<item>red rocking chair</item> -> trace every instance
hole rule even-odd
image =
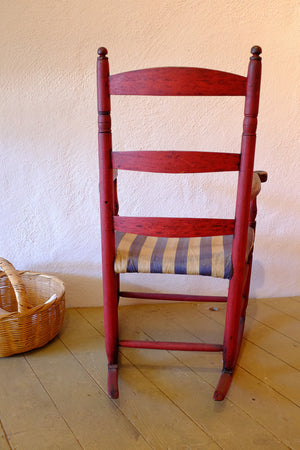
[[[230,386],[242,339],[250,282],[256,215],[256,198],[261,186],[267,179],[266,171],[253,172],[261,73],[261,47],[252,47],[247,77],[215,70],[180,67],[169,67],[146,69],[110,75],[106,48],[101,47],[98,51],[97,71],[99,135],[100,195],[103,275],[103,294],[106,350],[108,361],[108,393],[111,398],[118,398],[118,347],[127,347],[178,350],[223,352],[223,369],[214,396],[214,400],[223,400]],[[245,96],[245,102],[243,130],[240,153],[221,153],[194,151],[112,151],[110,95],[198,96]],[[191,173],[233,171],[239,171],[235,215],[235,219],[122,217],[118,215],[117,180],[115,169],[165,173]],[[219,344],[118,340],[118,309],[119,297],[182,301],[227,302],[224,342]],[[196,274],[215,276],[230,279],[227,297],[129,292],[120,290],[119,274],[127,272]]]

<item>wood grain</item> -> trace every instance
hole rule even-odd
[[[285,384],[295,385],[290,377],[300,373],[291,364],[298,354],[298,348],[290,346],[288,352],[288,342],[296,343],[284,333],[295,328],[297,320],[281,310],[299,302],[299,298],[274,299],[274,309],[271,299],[249,301],[249,313],[252,322],[246,328],[242,357],[239,361],[231,388],[225,401],[221,403],[212,402],[211,398],[222,363],[221,353],[205,353],[126,349],[120,349],[120,377],[121,398],[115,401],[109,400],[106,395],[107,362],[104,347],[104,321],[102,308],[89,308],[67,309],[65,325],[59,337],[45,347],[26,355],[0,359],[1,402],[0,413],[2,426],[0,449],[19,448],[23,450],[50,448],[74,449],[81,448],[163,449],[168,448],[185,448],[239,450],[242,444],[246,450],[299,448],[300,431],[299,427],[300,411],[294,400],[289,398]],[[214,337],[222,339],[226,305],[218,303],[213,311],[210,304],[157,304],[120,306],[120,337],[132,339],[165,340],[181,339],[179,341],[208,342]]]
[[[222,96],[226,95],[239,96],[245,95],[247,79],[243,76],[215,70],[197,68],[175,67],[164,67],[160,68],[153,68],[138,70],[112,75],[109,78],[109,87],[110,95],[156,95],[179,96],[190,96],[207,95]]]
[[[235,171],[239,170],[240,154],[209,152],[183,151],[127,151],[125,152],[112,152],[112,164],[113,168],[137,171],[163,173],[193,173],[210,172]]]
[[[221,354],[214,354],[182,352],[164,352],[153,350],[141,351],[134,349],[120,349],[123,355],[121,359],[120,377],[122,381],[123,364],[127,373],[129,361],[142,372],[142,374],[156,386],[196,423],[203,427],[215,442],[225,449],[239,449],[242,441],[247,449],[297,448],[299,436],[298,424],[300,413],[296,405],[279,393],[269,388],[265,380],[255,378],[255,365],[251,374],[241,364],[237,366],[233,384],[224,403],[211,402],[213,388],[218,379],[221,363]],[[121,327],[121,338],[173,339],[201,341],[210,341],[213,335],[222,338],[222,327],[219,323],[219,319],[224,323],[225,311],[222,307],[216,311],[211,311],[208,304],[187,305],[173,304],[156,304],[154,305],[134,305],[120,308]],[[79,309],[84,317],[100,331],[104,329],[96,309]],[[248,343],[244,340],[243,352],[247,357]],[[126,383],[121,385],[123,390],[129,381],[126,375]],[[251,346],[249,355],[252,360],[251,353],[256,346]],[[280,374],[284,381],[284,371]],[[218,427],[215,421],[218,416]],[[198,446],[202,448],[200,439]],[[205,315],[210,313],[210,319]],[[127,404],[124,398],[122,404]],[[189,329],[185,326],[190,323]],[[187,440],[186,447],[190,444]]]
[[[119,281],[113,272],[115,251],[114,244],[114,230],[149,236],[179,237],[216,236],[233,234],[232,259],[233,274],[230,280],[227,301],[227,310],[224,334],[222,379],[227,383],[219,383],[214,399],[223,401],[229,387],[239,354],[249,293],[252,259],[252,251],[246,259],[248,229],[249,224],[254,230],[257,210],[255,198],[258,192],[257,185],[267,176],[263,173],[253,175],[255,183],[252,199],[251,194],[261,76],[261,47],[252,47],[247,77],[214,70],[183,67],[169,67],[145,69],[121,73],[110,76],[106,48],[99,48],[97,68],[99,133],[100,195],[101,213],[103,276],[103,298],[105,321],[106,348],[108,359],[108,393],[113,398],[118,398],[117,373],[118,335],[118,314],[117,310]],[[110,95],[188,95],[229,96],[241,95],[245,97],[243,129],[240,155],[208,154],[189,152],[185,156],[180,152],[137,153],[129,152],[112,154],[112,144],[110,126]],[[154,172],[161,171],[169,173],[189,173],[210,171],[239,170],[235,217],[235,220],[211,219],[156,218],[118,217],[113,184],[112,168],[122,168]]]
[[[128,233],[139,234],[149,236],[180,237],[215,236],[233,234],[234,228],[234,220],[228,219],[207,219],[185,218],[137,217],[114,216],[114,229],[117,231],[124,231]]]

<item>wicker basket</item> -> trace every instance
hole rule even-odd
[[[63,324],[65,307],[64,293],[65,291],[63,283],[57,278],[43,274],[30,272],[17,272],[11,264],[6,260],[0,257],[0,267],[3,271],[0,276],[0,357],[4,357],[18,353],[22,353],[43,346],[51,340],[57,335]]]

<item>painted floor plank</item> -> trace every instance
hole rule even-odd
[[[200,362],[203,355],[207,363],[207,354],[199,354],[188,352],[171,352],[177,354],[177,360],[170,352],[132,349],[121,349],[128,359],[139,368],[145,376],[162,389],[165,394],[190,416],[192,420],[201,424],[222,448],[239,449],[242,439],[246,448],[255,448],[259,445],[263,445],[263,448],[286,448],[286,446],[263,426],[256,421],[250,418],[248,412],[244,412],[237,406],[226,400],[222,403],[213,402],[212,398],[214,390],[212,385],[204,381],[195,370],[195,361],[188,366],[194,370],[190,370],[183,364],[185,357],[197,358]],[[162,328],[158,339],[172,339],[172,328],[174,328],[174,312],[170,311],[170,304],[166,309],[164,304],[161,309],[166,311],[166,318],[161,314],[157,314],[158,305],[142,308],[125,307],[123,317],[123,330],[129,338],[140,339],[146,339],[154,329],[156,335]],[[215,354],[209,356],[213,356],[214,366],[210,360],[210,366],[204,365],[198,367],[200,375],[202,369],[209,373],[219,376],[221,363],[219,354],[217,359]],[[178,332],[177,325],[177,339],[179,334],[180,340],[198,341],[185,331]],[[235,424],[234,433],[230,431],[233,422]],[[122,388],[120,388],[121,400],[123,397]],[[146,330],[146,336],[142,333],[142,328]],[[87,312],[88,320],[93,320]],[[97,318],[94,326],[99,326]],[[124,371],[121,365],[120,374]],[[247,427],[247,435],[243,432]],[[134,334],[129,328],[135,329]],[[175,308],[178,312],[178,303]],[[164,326],[160,327],[163,322]]]
[[[295,404],[276,392],[271,388],[260,380],[256,379],[249,373],[243,369],[237,370],[234,376],[234,389],[230,389],[228,395],[228,399],[239,405],[242,409],[246,411],[260,423],[266,427],[291,449],[296,449],[300,448],[300,410]]]
[[[247,309],[247,316],[249,316],[260,322],[261,322],[280,333],[299,343],[300,343],[300,330],[299,321],[290,315],[278,310],[267,304],[258,300],[249,302],[249,305]]]
[[[11,449],[11,446],[9,444],[8,439],[5,433],[4,429],[2,425],[2,423],[0,423],[0,450],[6,450]]]
[[[290,316],[291,316],[299,321],[300,321],[300,307],[299,303],[300,297],[288,297],[284,298],[278,298],[260,299],[259,301],[267,305],[268,306],[273,308]]]
[[[253,334],[247,334],[247,326],[240,358],[238,363],[244,371],[237,370],[233,379],[234,388],[229,391],[228,398],[235,398],[239,391],[237,383],[242,383],[244,387],[239,398],[239,404],[246,408],[253,402],[251,409],[257,418],[267,427],[271,424],[282,441],[293,448],[300,448],[300,410],[294,403],[299,397],[299,373],[293,368],[283,363],[266,351],[259,349],[257,345],[263,346],[268,351],[268,345],[272,346],[272,352],[284,360],[298,366],[299,352],[294,341],[279,333],[266,327],[262,324],[253,320],[251,329]],[[212,311],[206,304],[196,305],[196,310],[215,318],[220,324],[224,323],[225,305],[220,305],[217,311]],[[255,340],[256,346],[249,342],[258,327],[260,331],[262,327],[268,334],[268,339],[264,342],[261,335],[259,341]],[[277,347],[276,351],[269,333],[271,332]],[[288,389],[288,397],[292,397],[291,401],[283,396],[287,394]],[[287,355],[283,353],[288,349]],[[182,319],[182,313],[178,316]],[[291,376],[291,384],[288,383]],[[276,388],[277,392],[272,389]]]
[[[58,409],[68,423],[83,448],[88,449],[99,449],[99,441],[103,449],[118,449],[120,444],[120,436],[123,436],[122,443],[124,449],[150,448],[145,444],[144,440],[130,422],[91,378],[86,371],[68,350],[61,340],[57,339],[48,346],[33,353],[28,358],[29,362],[45,388],[55,403]],[[62,337],[70,328],[70,323],[67,311],[66,323],[61,333]],[[80,335],[79,330],[73,330],[74,334]]]
[[[216,449],[278,449],[283,448],[300,449],[300,409],[290,394],[297,395],[298,355],[299,321],[289,314],[299,303],[299,298],[287,298],[283,306],[278,299],[250,300],[241,357],[226,400],[220,403],[212,401],[212,395],[220,374],[222,355],[218,353],[174,352],[128,349],[120,349],[120,399],[113,401],[106,396],[106,360],[103,335],[103,312],[101,308],[87,308],[67,311],[65,324],[60,337],[42,349],[20,356],[0,359],[0,426],[0,449],[99,449],[187,449],[191,448]],[[155,339],[223,342],[224,304],[218,304],[215,312],[206,304],[188,305],[166,303],[120,308],[120,337]]]
[[[248,341],[247,344],[247,352],[241,352],[239,363],[244,369],[251,373],[273,389],[290,400],[291,401],[300,406],[300,379],[298,371],[277,358]]]
[[[280,360],[266,350],[248,341],[247,348],[248,350],[246,355],[245,352],[241,351],[239,359],[239,364],[243,366],[248,371],[278,392],[285,396],[293,402],[299,405],[300,403],[300,379],[298,370],[281,360]],[[204,307],[202,312],[209,317],[213,316],[215,321],[221,325],[224,323],[224,304],[216,311],[211,311]],[[299,354],[296,347],[295,349],[295,359]],[[200,312],[200,305],[197,305],[197,311]],[[289,317],[282,314],[286,320]],[[247,341],[247,336],[245,333],[245,337]],[[270,315],[274,310],[271,310]]]
[[[252,419],[238,407],[226,399],[223,403],[213,401],[212,397],[214,389],[199,376],[194,366],[192,371],[181,361],[181,355],[174,356],[168,352],[148,351],[146,357],[140,350],[136,351],[127,349],[126,357],[140,368],[143,374],[156,385],[181,409],[195,422],[201,424],[223,449],[234,449],[239,450],[242,442],[246,449],[257,448],[259,443],[263,443],[263,449],[287,448],[278,439],[256,421]],[[232,431],[232,423],[236,424]],[[243,431],[247,428],[247,434]]]
[[[298,342],[290,337],[264,323],[262,317],[259,318],[262,320],[257,320],[257,316],[253,312],[253,301],[250,301],[246,319],[244,337],[251,342],[286,363],[298,370],[300,369],[300,346]],[[216,321],[223,326],[224,323],[226,305],[218,305],[216,311],[210,309],[208,304],[203,304],[201,305],[196,305],[198,311],[204,314],[211,319]],[[297,331],[295,322],[292,318],[277,312],[275,314],[281,316],[281,326],[284,321],[286,321],[286,328],[288,323],[291,323],[295,328],[294,336],[298,331],[299,325],[297,322]],[[274,323],[274,311],[268,311],[263,313],[270,319],[270,313],[273,318]],[[289,334],[293,333],[290,326],[289,328]]]
[[[259,322],[248,316],[246,320],[245,329],[245,338],[249,341],[263,349],[282,361],[290,365],[299,371],[300,369],[300,344],[280,333],[276,332],[271,328]]]
[[[188,323],[194,336],[197,334],[197,329],[203,341],[203,329],[205,325],[202,318],[195,313],[191,313],[191,309],[184,305],[169,305],[165,308],[163,304],[159,308],[162,316],[165,309],[169,310],[168,311],[160,331],[157,330],[159,323],[159,319],[156,314],[152,311],[152,317],[145,313],[140,314],[136,307],[136,312],[129,312],[128,317],[132,319],[132,324],[137,323],[145,329],[148,336],[152,333],[159,339],[175,338],[177,333],[177,339],[194,341],[188,333],[183,334],[179,327],[181,320]],[[219,378],[221,362],[219,354],[214,354],[187,352],[174,352],[187,366],[197,370],[199,375],[215,386]],[[293,430],[296,430],[296,417],[300,421],[299,409],[294,405],[277,395],[275,404],[286,405],[286,414],[284,417],[281,410],[281,415],[274,417],[274,420],[280,428],[279,438],[288,445],[295,443],[286,440],[286,434],[288,426],[286,422],[286,417],[288,417]],[[256,414],[252,414],[253,407],[252,405],[254,396],[257,392],[256,385],[258,380],[252,377],[252,383],[249,383],[248,394],[248,404],[244,404],[244,410],[247,416],[251,415],[254,421],[257,420]],[[260,418],[263,419],[260,423],[272,432],[269,421],[270,413],[267,421],[261,414]],[[155,352],[161,356],[156,356],[161,362],[161,366],[164,367],[164,352]],[[270,401],[270,390],[265,385],[265,394]],[[143,352],[143,357],[148,359],[148,353]],[[237,373],[233,380],[233,386],[235,386]],[[280,411],[276,407],[277,415]],[[244,430],[245,424],[240,428]],[[236,370],[241,373],[241,368]],[[187,321],[189,315],[191,320]],[[199,305],[195,305],[197,310]],[[262,442],[259,438],[257,441]],[[234,387],[230,391],[234,391]],[[235,405],[239,405],[238,401]],[[214,368],[212,365],[214,361]]]
[[[147,380],[138,369],[125,358],[120,356],[122,363],[122,372],[119,377],[119,385],[122,395],[115,403],[130,420],[144,437],[151,447],[157,449],[169,449],[192,448],[215,449],[220,448],[211,438],[179,409],[152,383]],[[73,337],[78,328],[92,327],[79,313],[76,317],[72,311],[72,322],[74,329],[68,334],[64,334],[62,338],[65,343],[72,352],[87,369],[93,378],[102,384],[106,383],[106,359],[103,349],[104,338],[94,328],[94,338],[93,357],[91,357],[91,342],[81,340],[79,347]],[[101,309],[90,309],[88,313],[80,309],[81,314],[88,314],[88,319],[96,328],[101,328],[100,319]]]
[[[81,448],[72,432],[65,421],[59,413],[55,405],[41,385],[39,381],[34,374],[23,356],[15,356],[7,358],[0,358],[0,417],[11,446],[14,449],[27,449],[29,450],[41,448],[42,442],[45,448],[53,448],[74,449]]]

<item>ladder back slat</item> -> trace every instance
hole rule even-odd
[[[233,171],[239,170],[240,158],[240,154],[209,152],[183,151],[127,151],[123,152],[112,152],[112,162],[113,168],[127,170],[161,173],[195,173],[210,172]]]
[[[233,234],[235,222],[233,219],[210,219],[188,218],[173,218],[151,217],[136,217],[114,216],[114,229],[118,231],[142,235],[148,236],[165,237],[192,237],[213,236],[228,235]]]
[[[152,68],[120,73],[109,77],[109,90],[111,95],[152,95],[175,96],[228,96],[244,96],[246,93],[246,88],[247,78],[236,74],[214,70],[197,68],[175,67],[165,67],[163,68]]]

